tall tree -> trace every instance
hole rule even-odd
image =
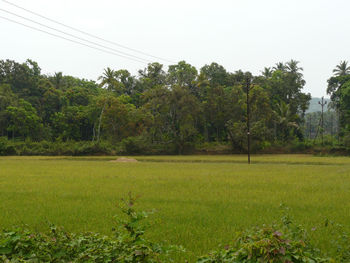
[[[349,75],[350,73],[350,66],[348,66],[348,61],[344,61],[346,60],[342,61],[337,65],[336,64],[336,68],[333,71],[334,75],[337,76],[342,76]]]
[[[336,109],[338,115],[339,123],[339,127],[338,129],[341,136],[343,135],[347,124],[350,120],[348,112],[348,108],[350,105],[348,105],[348,96],[349,92],[348,91],[350,84],[350,67],[348,66],[348,62],[344,60],[339,63],[333,71],[334,75],[328,80],[327,94],[329,94],[332,101],[331,106],[332,108]]]
[[[34,139],[40,139],[40,134],[42,127],[41,118],[37,114],[36,109],[28,102],[20,98],[18,106],[8,106],[6,110],[6,114],[8,115],[9,122],[8,129],[12,134],[12,138],[15,138],[15,136],[21,136],[23,140],[28,137]]]
[[[265,67],[263,71],[261,71],[262,75],[266,78],[268,79],[268,78],[272,77],[272,75],[273,71],[272,71],[271,67]]]
[[[299,130],[299,126],[297,122],[298,120],[298,116],[291,110],[290,105],[284,102],[285,101],[279,101],[281,102],[277,105],[277,109],[274,112],[275,117],[275,121],[277,125],[277,137],[283,141],[288,141],[289,138],[293,136],[294,131],[298,131]]]
[[[278,62],[278,64],[277,62],[273,68],[274,70],[278,70],[283,72],[284,71],[286,70],[286,65],[282,62]]]
[[[195,89],[196,85],[195,80],[196,82],[197,75],[198,73],[195,67],[189,64],[184,61],[180,61],[178,64],[174,65],[170,65],[168,71],[168,83],[171,85],[176,85],[184,87],[188,87],[194,95],[196,93]]]
[[[159,63],[150,63],[144,70],[140,70],[138,71],[139,75],[139,86],[140,84],[139,90],[143,91],[157,87],[157,86],[161,86],[166,84],[166,77],[167,77],[165,72],[163,69],[163,65]]]
[[[294,74],[300,78],[304,77],[303,76],[301,72],[302,70],[303,72],[303,68],[298,66],[298,64],[301,62],[292,59],[286,63],[285,67],[288,72],[292,74]]]
[[[115,78],[115,71],[108,67],[104,70],[103,74],[97,79],[101,81],[100,82],[99,86],[103,88],[105,88],[110,91],[114,91],[118,89],[119,87],[119,85],[116,79]]]

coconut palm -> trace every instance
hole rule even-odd
[[[348,61],[344,61],[346,60],[342,61],[336,66],[336,67],[333,71],[334,75],[337,76],[342,76],[349,75],[350,73],[350,66],[348,66]]]
[[[55,72],[53,77],[52,78],[52,82],[56,89],[60,89],[61,85],[62,87],[63,76],[62,72]]]
[[[290,61],[286,63],[286,68],[290,73],[299,74],[300,74],[300,71],[303,71],[303,68],[302,68],[297,65],[301,62],[291,59]]]
[[[271,77],[273,72],[271,68],[272,67],[265,67],[263,71],[261,71],[262,75],[266,78],[270,78]]]
[[[115,71],[107,67],[108,68],[104,70],[103,75],[98,78],[101,82],[99,86],[105,88],[110,91],[115,90],[115,88],[118,86],[118,82],[115,78]]]
[[[284,102],[285,101],[279,101],[281,102],[277,105],[277,109],[274,112],[275,117],[275,121],[277,125],[279,130],[282,134],[285,140],[286,139],[292,130],[297,129],[295,130],[299,129],[299,126],[296,121],[296,115],[292,113],[291,108],[290,110],[290,105]]]
[[[286,70],[286,66],[283,62],[279,62],[274,65],[276,66],[272,68],[275,70],[285,71]]]

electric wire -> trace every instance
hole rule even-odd
[[[150,60],[146,59],[123,52],[98,43],[79,37],[61,30],[51,27],[36,21],[28,18],[9,11],[4,9],[0,8],[0,11],[2,11],[12,15],[23,19],[47,28],[58,32],[69,36],[89,43],[94,45],[99,46],[103,48],[108,49],[114,52],[119,53],[125,56],[129,56],[138,59],[143,60],[146,62],[153,62]]]
[[[170,63],[174,63],[176,62],[161,57],[155,56],[145,52],[122,45],[116,42],[108,40],[98,36],[89,33],[76,28],[65,24],[58,21],[45,16],[25,8],[13,3],[6,0],[1,0],[4,2],[17,8],[42,18],[49,21],[57,24],[75,31],[93,38],[98,39],[100,40],[123,48],[143,55],[165,61]]]
[[[106,50],[93,46],[87,44],[74,40],[58,35],[44,30],[33,27],[17,21],[11,19],[6,17],[0,16],[0,18],[23,26],[40,32],[48,34],[55,37],[63,39],[67,41],[68,41],[85,46],[90,48],[93,49],[110,54],[128,59],[145,64],[147,64],[147,63],[141,60],[136,59],[122,55]]]

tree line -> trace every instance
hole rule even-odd
[[[335,68],[333,71],[333,76],[328,79],[327,95],[329,93],[331,100],[331,107],[335,110],[338,121],[338,135],[342,140],[342,144],[349,148],[350,144],[350,67],[347,61],[341,61]]]
[[[14,141],[40,141],[57,142],[76,141],[107,142],[111,145],[124,144],[132,152],[144,153],[151,149],[155,152],[164,153],[185,153],[194,149],[199,145],[214,143],[229,145],[234,152],[245,152],[247,145],[247,129],[246,120],[247,106],[246,93],[247,82],[251,84],[249,99],[251,110],[251,134],[254,151],[277,143],[286,144],[295,141],[302,141],[308,137],[305,127],[305,113],[312,95],[303,92],[305,81],[298,61],[280,62],[273,66],[264,68],[259,75],[255,76],[249,72],[238,71],[230,72],[215,62],[198,69],[183,60],[166,68],[160,63],[150,63],[134,76],[128,70],[106,68],[97,81],[87,80],[65,75],[60,72],[49,75],[42,74],[38,64],[31,60],[21,63],[10,60],[0,60],[0,135]],[[344,71],[337,71],[329,80],[328,92],[331,96],[333,106],[339,113],[343,137],[350,129],[347,124],[350,120],[350,85],[349,67]]]

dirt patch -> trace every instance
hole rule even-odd
[[[110,162],[117,162],[121,163],[132,162],[138,162],[136,159],[132,158],[121,157],[115,160],[111,160]]]

